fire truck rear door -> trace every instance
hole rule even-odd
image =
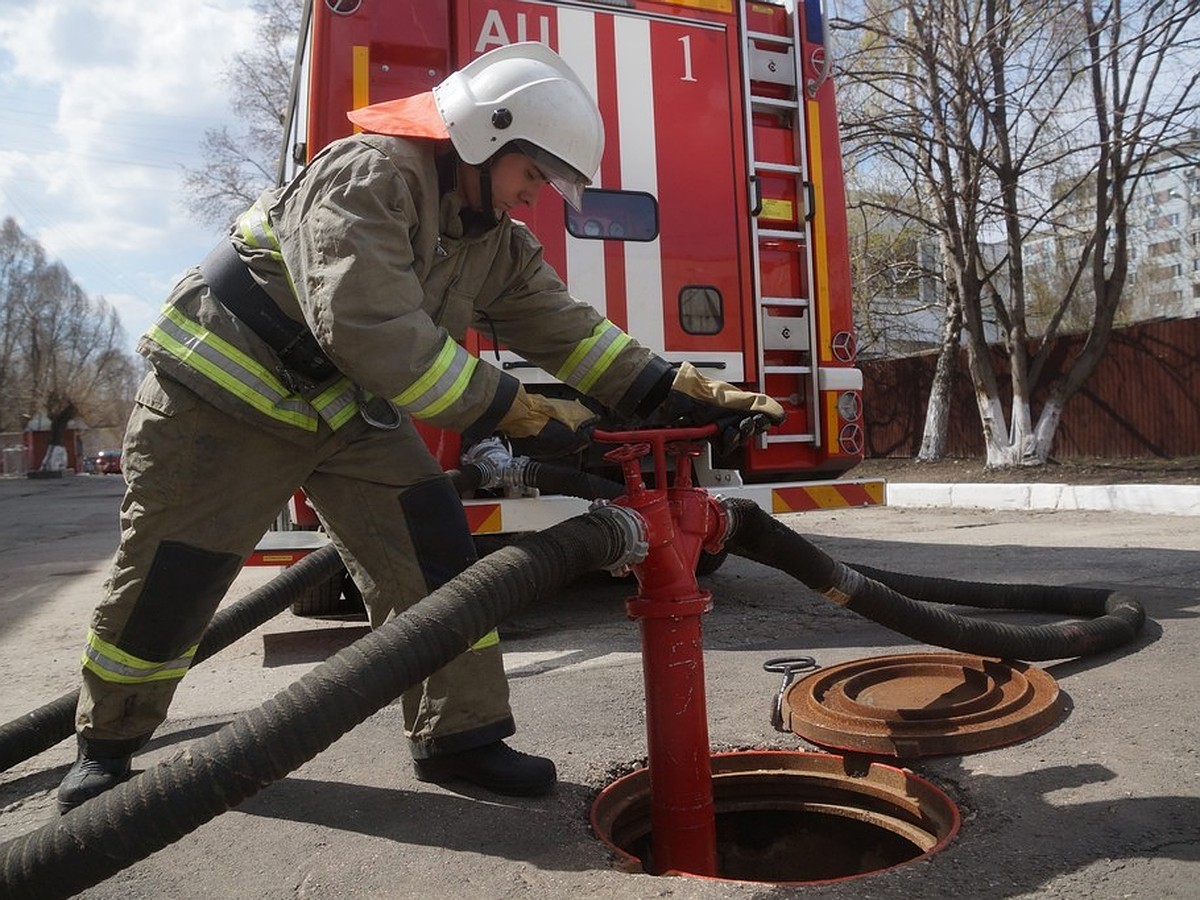
[[[757,376],[753,335],[745,160],[735,17],[682,9],[674,16],[606,6],[495,0],[465,0],[466,15],[459,16],[456,36],[457,66],[495,47],[523,40],[540,40],[557,50],[590,87],[605,120],[606,146],[600,171],[579,215],[548,188],[535,209],[523,216],[546,248],[546,256],[578,298],[592,304],[643,343],[672,361],[687,360],[722,380],[743,381]],[[529,382],[548,382],[554,379],[505,350],[500,364]]]

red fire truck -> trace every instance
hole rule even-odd
[[[883,482],[844,479],[863,454],[861,371],[856,367],[841,156],[823,9],[818,0],[791,4],[745,0],[314,0],[305,9],[281,179],[329,142],[350,132],[346,110],[429,90],[453,71],[489,49],[519,41],[540,40],[559,52],[592,90],[604,117],[607,140],[600,170],[578,213],[549,190],[525,219],[574,293],[669,361],[688,361],[710,376],[768,393],[784,405],[788,420],[744,450],[736,468],[716,468],[710,457],[697,460],[697,482],[729,496],[747,496],[772,513],[883,503]],[[586,501],[544,495],[536,497],[495,496],[464,501],[476,534],[538,530],[586,509]],[[521,378],[528,390],[560,390],[549,375],[477,333],[468,349]],[[426,442],[447,470],[460,465],[459,435],[422,428]]]

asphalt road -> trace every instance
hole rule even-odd
[[[596,897],[736,898],[806,896],[849,898],[976,897],[1200,897],[1200,704],[1195,660],[1200,638],[1200,532],[1197,517],[1075,511],[1047,512],[893,508],[796,515],[785,520],[836,558],[886,569],[980,581],[1120,587],[1142,600],[1151,619],[1136,644],[1103,657],[1042,663],[1062,691],[1066,712],[1051,729],[1022,742],[980,752],[909,760],[903,764],[944,791],[961,811],[962,827],[948,847],[920,862],[860,878],[804,887],[632,874],[591,831],[588,812],[598,791],[645,760],[644,698],[637,627],[623,616],[633,584],[592,576],[501,626],[519,730],[513,745],[555,758],[561,784],[549,798],[509,800],[418,783],[409,766],[396,705],[389,705],[284,779],[80,895],[91,898]],[[76,687],[80,644],[117,538],[118,477],[80,476],[59,481],[0,480],[0,721],[8,721]],[[780,682],[761,665],[774,655],[811,654],[823,667],[876,655],[934,650],[834,606],[782,573],[733,557],[706,582],[716,601],[703,623],[709,728],[714,750],[819,750],[801,738],[773,730],[766,714]],[[362,622],[302,620],[285,613],[192,671],[178,693],[171,717],[136,764],[141,770],[167,759],[261,703],[364,632]],[[0,843],[54,823],[54,791],[75,753],[66,741],[0,774]],[[252,569],[240,576],[232,598],[263,584],[276,570]],[[1006,613],[1005,621],[1042,621],[1030,615]]]

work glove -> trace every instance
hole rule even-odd
[[[666,397],[659,407],[655,418],[661,418],[668,425],[698,426],[716,424],[719,430],[715,447],[718,456],[725,456],[746,443],[755,435],[783,422],[787,415],[781,405],[769,396],[740,389],[728,383],[708,378],[686,361],[679,366]]]
[[[526,392],[523,386],[519,386],[514,401],[497,426],[500,431],[512,439],[514,452],[521,455],[542,459],[561,457],[580,452],[591,442],[591,426],[598,418],[594,412],[578,401],[558,399]]]

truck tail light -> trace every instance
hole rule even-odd
[[[844,453],[850,455],[860,455],[863,451],[864,438],[863,431],[860,425],[851,423],[844,426],[840,431],[838,441],[840,450]]]
[[[847,422],[855,422],[859,420],[862,411],[860,395],[856,392],[852,391],[845,391],[839,395],[837,403],[838,412],[840,417]]]

